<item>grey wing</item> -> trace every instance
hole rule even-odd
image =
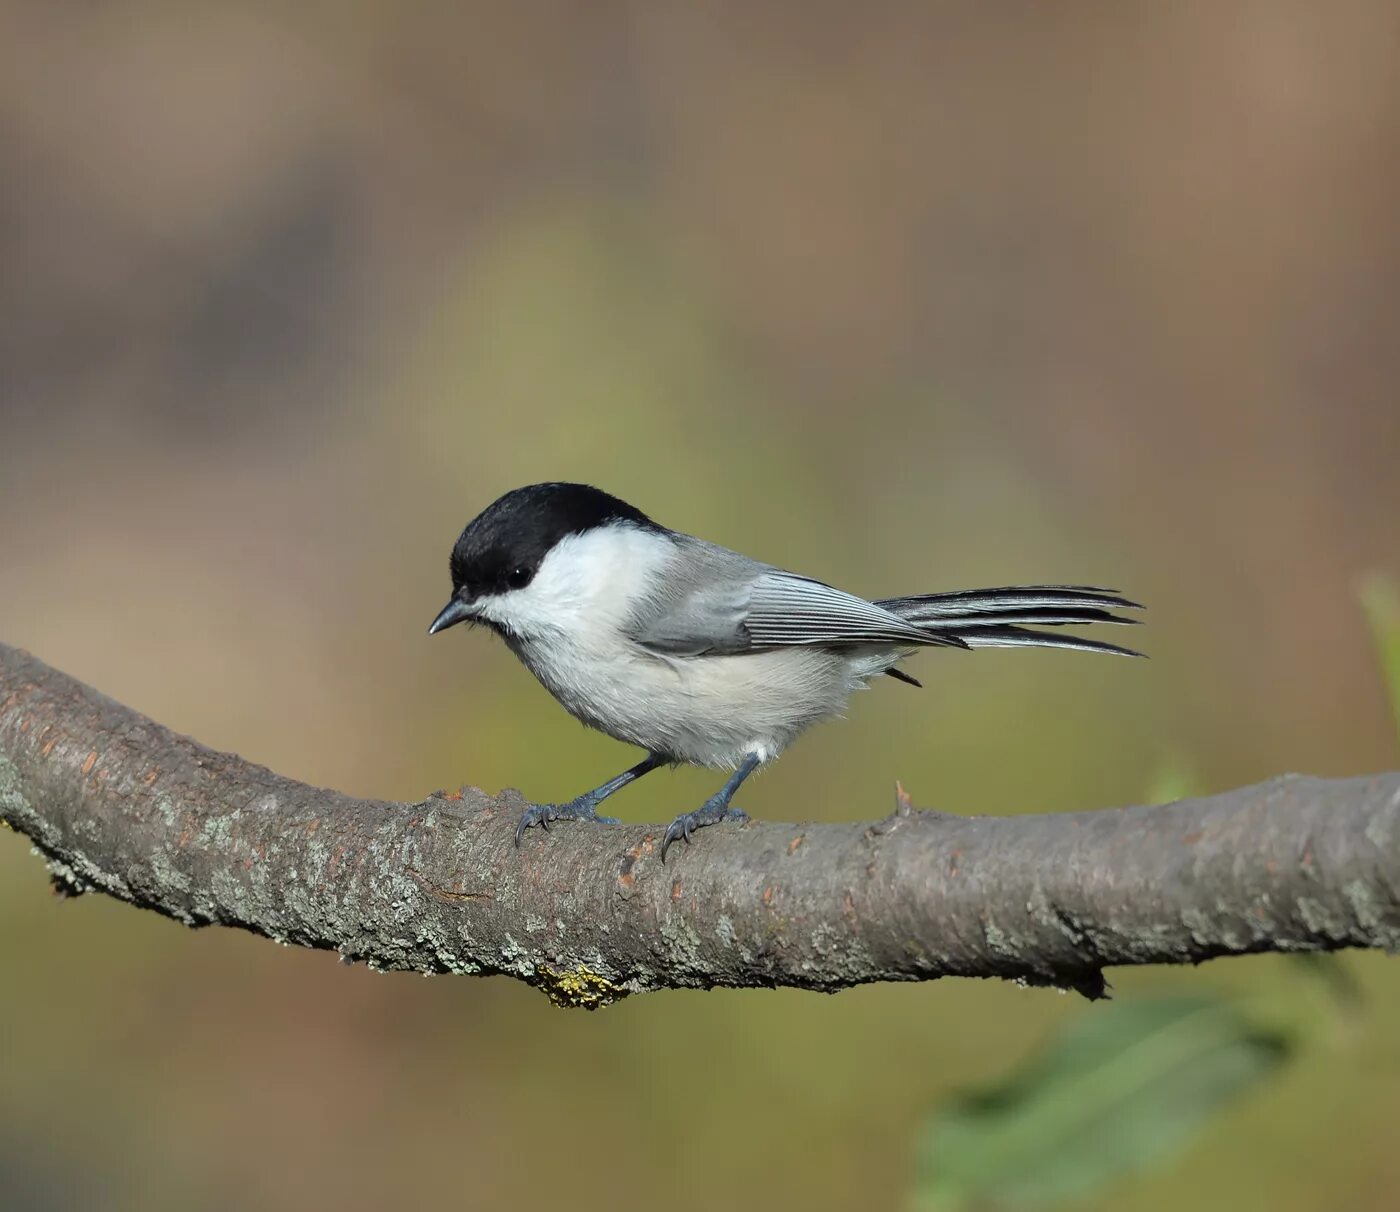
[[[755,583],[744,624],[754,647],[809,646],[837,646],[871,644],[967,646],[955,637],[934,635],[872,602],[808,578],[773,570],[760,577]]]
[[[638,644],[656,653],[675,656],[694,656],[745,652],[754,648],[744,625],[754,578],[734,578],[696,586],[687,591],[650,604],[633,626],[632,635]]]
[[[840,646],[870,644],[967,646],[955,637],[933,635],[880,606],[817,581],[781,571],[720,549],[708,548],[724,558],[713,559],[687,590],[651,605],[632,633],[639,644],[655,652],[683,656],[733,653],[792,646]]]

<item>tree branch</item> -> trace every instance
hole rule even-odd
[[[513,827],[525,803],[515,791],[438,793],[417,805],[364,800],[304,785],[171,732],[16,649],[0,644],[0,818],[33,840],[63,889],[96,890],[189,924],[238,926],[280,941],[333,950],[376,967],[435,973],[506,973],[539,986],[560,1003],[596,1007],[631,993],[674,987],[789,986],[830,991],[865,982],[961,976],[1000,977],[1103,995],[1105,965],[1196,962],[1232,953],[1400,947],[1400,773],[1339,780],[1284,776],[1253,787],[1168,805],[1055,815],[968,818],[901,808],[880,823],[798,825],[764,822],[715,827],[659,863],[660,828],[648,826],[559,826],[514,848]]]

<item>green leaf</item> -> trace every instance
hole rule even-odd
[[[1400,737],[1400,588],[1394,580],[1381,574],[1373,574],[1364,580],[1359,591],[1360,602],[1371,629],[1383,675],[1388,691],[1398,737]]]
[[[1220,1107],[1268,1075],[1284,1060],[1290,1047],[1285,1036],[1259,1028],[1226,1001],[1176,998],[1115,1003],[1086,1011],[1032,1063],[998,1087],[969,1097],[935,1115],[924,1133],[914,1196],[918,1207],[943,1210],[967,1207],[1043,1208],[1090,1195],[1117,1177],[1170,1157]]]

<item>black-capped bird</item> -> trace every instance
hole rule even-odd
[[[871,601],[661,525],[630,505],[592,486],[543,482],[504,494],[467,525],[451,552],[452,597],[430,626],[430,635],[465,621],[490,626],[564,707],[585,724],[647,751],[644,760],[609,781],[566,802],[530,806],[517,824],[517,845],[530,826],[558,820],[601,820],[597,806],[614,793],[660,765],[685,763],[733,771],[723,787],[698,808],[675,818],[662,840],[662,860],[672,842],[719,821],[747,819],[731,800],[742,782],[812,725],[840,714],[849,695],[882,673],[918,686],[898,665],[920,648],[1049,647],[1140,656],[1127,648],[1040,628],[1135,621],[1110,612],[1139,607],[1108,589],[1063,585],[1024,586],[926,594]]]

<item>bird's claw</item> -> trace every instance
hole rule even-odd
[[[567,820],[590,821],[608,824],[620,823],[618,819],[599,815],[594,805],[586,800],[579,799],[560,804],[542,804],[532,805],[523,812],[518,822],[515,833],[515,845],[519,847],[527,830],[536,824],[548,833],[550,821]]]
[[[661,862],[665,862],[667,850],[674,841],[683,840],[689,846],[694,830],[728,820],[743,823],[750,818],[742,809],[718,803],[707,803],[700,808],[680,815],[669,825],[663,837],[660,852]]]

